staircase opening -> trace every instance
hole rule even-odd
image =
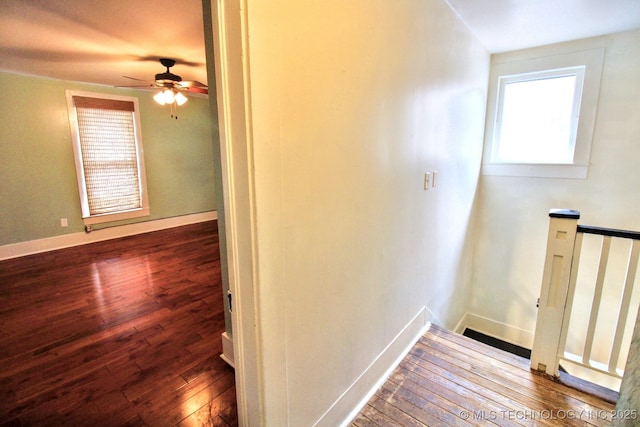
[[[618,399],[619,393],[616,391],[580,378],[572,375],[561,365],[559,365],[559,375],[555,380],[574,389],[597,397],[607,402],[615,404]],[[499,339],[465,327],[462,335],[492,347],[527,359],[531,359],[531,350]]]
[[[546,257],[538,308],[538,312],[530,365],[532,370],[542,372],[563,381],[563,373],[559,372],[560,361],[575,379],[596,384],[616,400],[626,365],[640,301],[640,277],[637,273],[640,256],[640,232],[578,224],[580,211],[553,208],[549,213],[550,218]]]
[[[464,328],[463,335],[465,336],[493,347],[507,352],[527,359],[531,359],[531,350],[499,339],[468,328]]]

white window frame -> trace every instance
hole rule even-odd
[[[489,87],[482,172],[483,175],[516,176],[585,179],[588,175],[590,157],[604,57],[604,48],[542,57],[528,57],[516,56],[516,60],[509,60],[509,55],[492,58]],[[500,118],[500,99],[502,95],[501,86],[511,79],[524,81],[529,77],[543,74],[560,76],[567,75],[567,71],[576,70],[583,67],[584,71],[581,93],[576,94],[580,107],[575,135],[574,157],[570,163],[513,163],[496,160],[498,134],[497,122]]]
[[[150,211],[146,179],[139,112],[138,99],[134,97],[79,91],[65,90],[75,160],[76,172],[81,205],[82,216],[84,224],[88,226],[101,223],[150,216]],[[134,126],[138,174],[141,202],[141,208],[96,215],[90,213],[86,182],[83,164],[79,130],[76,111],[73,96],[111,100],[123,101],[133,103],[134,109],[132,114]]]
[[[572,100],[573,108],[571,114],[570,121],[569,140],[566,142],[572,154],[575,152],[575,146],[583,86],[584,74],[584,66],[555,70],[550,70],[506,76],[500,76],[498,82],[497,106],[494,125],[494,129],[492,144],[492,162],[497,163],[515,163],[512,161],[504,160],[499,157],[501,146],[502,136],[501,131],[503,128],[505,105],[506,85],[513,84],[549,80],[554,78],[575,77],[574,86],[574,92]],[[542,163],[538,161],[530,163]],[[559,162],[552,162],[556,164]]]

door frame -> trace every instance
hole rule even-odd
[[[249,98],[245,79],[247,62],[245,45],[246,39],[246,0],[203,0],[203,12],[208,76],[215,76],[216,102],[211,104],[212,119],[217,119],[220,145],[216,158],[216,173],[220,175],[218,191],[222,193],[223,207],[222,222],[225,244],[220,250],[226,252],[220,261],[226,263],[230,291],[233,297],[233,308],[231,316],[238,415],[240,425],[262,425],[264,418],[264,395],[261,391],[260,368],[254,282],[256,277],[256,229],[253,178],[250,166],[250,131]]]

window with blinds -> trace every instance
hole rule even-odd
[[[142,148],[136,98],[67,91],[67,96],[80,194],[82,214],[85,224],[91,224],[150,215],[147,201]]]

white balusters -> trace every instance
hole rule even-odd
[[[617,368],[622,361],[620,355],[627,355],[623,345],[630,309],[637,310],[637,306],[632,307],[633,286],[636,280],[640,251],[640,233],[627,231],[588,226],[578,226],[579,212],[570,210],[552,210],[549,214],[550,218],[547,248],[531,362],[532,369],[539,370],[557,377],[560,359],[603,373],[619,379],[623,373]],[[581,289],[582,278],[578,281],[579,264],[584,233],[603,236],[591,306],[580,312],[589,312],[588,320],[578,315],[575,322],[588,321],[581,355],[566,352],[567,340],[571,334],[573,344],[577,333],[569,334],[570,319],[575,294],[586,291]],[[613,238],[626,239],[631,242],[625,276],[615,325],[608,325],[612,342],[608,360],[603,363],[602,356],[594,357],[593,351],[599,347],[596,331],[604,326],[598,324],[599,314],[604,310],[611,310],[605,303],[603,296],[608,286],[607,273]],[[619,252],[614,248],[614,254]]]
[[[608,368],[611,373],[615,372],[620,355],[622,342],[630,306],[632,293],[636,275],[638,263],[638,256],[640,252],[640,244],[637,240],[633,240],[632,243],[624,286],[614,338]]]
[[[599,264],[594,293],[587,332],[585,339],[585,347],[583,352],[582,363],[586,365],[590,363],[594,337],[604,286],[604,282],[611,244],[611,236],[603,236],[602,246],[601,251]]]

